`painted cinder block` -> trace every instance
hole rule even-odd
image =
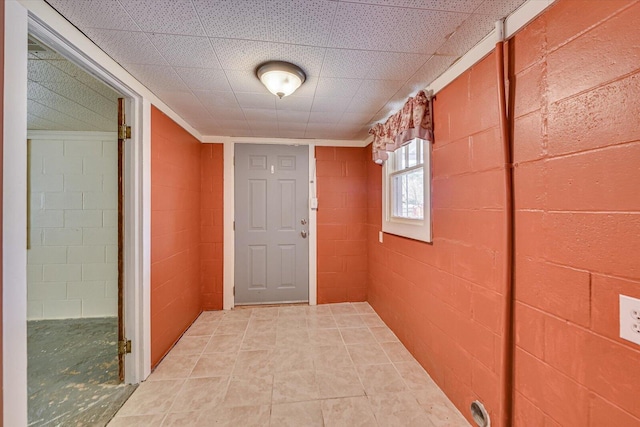
[[[76,281],[81,280],[81,265],[77,264],[52,264],[43,266],[43,280],[46,282],[59,282]]]

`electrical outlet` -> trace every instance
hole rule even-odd
[[[640,345],[640,299],[630,297],[623,295],[619,295],[620,337],[624,339]]]

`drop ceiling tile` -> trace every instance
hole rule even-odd
[[[284,124],[297,123],[306,125],[309,119],[309,111],[297,111],[277,110],[277,118],[279,125]]]
[[[355,99],[382,98],[386,97],[391,98],[403,85],[405,81],[391,80],[363,80],[358,90],[354,96]]]
[[[280,111],[310,112],[313,101],[313,97],[307,97],[299,96],[296,92],[295,94],[285,97],[281,99],[276,98],[276,109]]]
[[[236,119],[228,119],[220,117],[216,117],[213,113],[212,115],[219,125],[224,128],[228,128],[248,130],[251,129],[247,121],[243,119],[242,120]]]
[[[462,56],[485,37],[494,29],[495,23],[494,18],[488,15],[480,15],[476,14],[470,16],[458,30],[450,36],[436,52],[440,55],[446,55],[458,57]]]
[[[320,78],[315,92],[317,97],[334,98],[352,98],[358,90],[362,82],[361,79],[326,78],[325,78]]]
[[[298,139],[304,139],[305,137],[305,133],[304,129],[302,130],[285,130],[279,129],[277,135],[277,137],[281,138]]]
[[[187,116],[191,116],[198,115],[201,111],[206,111],[196,96],[192,92],[176,91],[164,91],[157,94],[162,100],[181,116],[186,119]]]
[[[39,84],[54,93],[63,97],[79,105],[105,117],[109,117],[115,122],[117,118],[117,98],[106,98],[97,92],[86,86],[77,82],[40,82]]]
[[[270,47],[268,60],[278,60],[290,62],[299,66],[304,71],[307,76],[319,76],[321,69],[326,49],[322,47],[303,46],[293,44],[275,43],[271,43]]]
[[[207,108],[207,109],[214,119],[221,123],[221,126],[223,126],[222,121],[225,120],[229,120],[246,122],[244,114],[242,110],[238,108]],[[236,125],[232,127],[237,127]]]
[[[144,83],[151,91],[156,91],[160,92],[165,91],[188,91],[189,89],[171,66],[136,64],[125,64],[124,68],[140,81]]]
[[[372,66],[367,77],[368,79],[391,80],[405,80],[409,78],[429,59],[431,55],[391,52],[380,52],[376,61]]]
[[[193,0],[195,7],[204,27],[206,34],[212,37],[219,37],[235,39],[267,40],[268,34],[265,3],[256,1],[220,0]]]
[[[227,136],[240,138],[245,137],[253,137],[255,136],[252,130],[248,129],[225,128],[221,128],[220,131],[222,136]]]
[[[483,0],[348,0],[357,3],[364,3],[388,6],[393,6],[417,9],[444,10],[446,11],[469,12],[474,10]]]
[[[422,10],[407,10],[403,22],[403,28],[411,29],[410,34],[405,33],[404,47],[401,51],[420,53],[433,54],[446,39],[446,35],[453,33],[470,15],[466,13]]]
[[[370,98],[365,100],[352,100],[346,108],[344,113],[361,113],[374,114],[378,112],[387,102],[389,98]]]
[[[136,22],[141,29],[146,32],[151,32],[171,34],[194,35],[205,35],[203,28],[191,0],[119,0],[125,9]]]
[[[247,108],[246,108],[244,108],[243,111],[247,120],[250,122],[257,121],[270,121],[277,122],[278,118],[276,110],[272,109]]]
[[[61,125],[49,120],[42,118],[28,112],[27,117],[27,130],[64,130]]]
[[[66,74],[70,75],[74,80],[86,85],[87,86],[98,92],[103,96],[107,98],[118,98],[120,95],[113,89],[111,87],[100,81],[79,67],[67,60],[63,61],[54,61],[53,66]]]
[[[342,119],[342,114],[338,113],[330,112],[314,112],[312,111],[309,116],[308,124],[310,125],[312,124],[332,125],[337,124]]]
[[[236,93],[236,98],[241,108],[256,108],[271,109],[275,110],[275,102],[276,96],[270,93],[265,94],[249,93],[240,93]]]
[[[230,92],[204,91],[195,91],[194,93],[205,107],[206,108],[240,108],[238,104],[234,93]]]
[[[407,87],[410,87],[412,92],[416,94],[419,90],[423,89],[429,85],[453,64],[456,58],[451,56],[446,56],[434,55],[403,85]]]
[[[346,78],[364,78],[369,73],[371,68],[374,64],[378,57],[378,52],[373,51],[342,49],[327,49],[322,68],[321,77]]]
[[[278,129],[281,131],[285,131],[298,132],[302,135],[304,135],[304,131],[306,130],[307,124],[306,122],[283,122],[278,124]]]
[[[133,64],[144,64],[163,65],[167,64],[166,60],[160,54],[144,33],[137,32],[109,30],[92,28],[87,28],[84,31],[87,36],[103,50],[116,61],[122,64],[126,63]]]
[[[49,4],[68,20],[76,26],[80,28],[90,27],[95,28],[136,31],[140,31],[140,29],[130,16],[124,9],[119,2],[113,0],[109,1],[101,0],[84,0],[79,2],[72,0],[46,0]]]
[[[405,9],[394,7],[352,3],[340,3],[329,41],[328,47],[387,51],[385,50],[404,51],[402,47],[406,38],[406,30],[399,24],[405,16]]]
[[[228,80],[233,91],[238,92],[250,92],[263,94],[268,92],[264,85],[260,81],[253,70],[251,71],[246,70],[242,71],[233,70],[227,72]]]
[[[496,20],[507,17],[524,4],[526,0],[484,0],[482,4],[474,11],[474,13],[481,14],[486,14],[493,17],[495,21]]]
[[[259,64],[268,60],[273,59],[270,55],[270,50],[271,44],[267,42],[218,38],[210,38],[223,70],[237,70],[254,71]]]
[[[178,67],[190,67],[220,69],[220,65],[216,57],[208,38],[204,37],[185,36],[166,34],[153,33],[148,35],[151,41],[159,52],[167,61],[170,65]]]
[[[310,111],[317,112],[327,112],[340,113],[344,112],[347,106],[350,102],[350,99],[339,98],[329,97],[320,97],[318,96],[313,99],[313,104]]]
[[[325,0],[316,0],[312,2],[300,0],[266,0],[265,2],[269,26],[269,38],[273,41],[314,46],[326,46],[337,7],[338,2]]]
[[[185,84],[193,91],[231,91],[231,88],[227,80],[225,72],[222,70],[214,69],[192,68],[186,68],[180,67],[175,69],[176,72]]]
[[[346,113],[342,115],[340,123],[351,124],[355,125],[356,124],[362,125],[363,123],[368,124],[372,119],[374,115],[367,113]]]

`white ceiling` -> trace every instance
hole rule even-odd
[[[411,96],[430,83],[493,29],[495,21],[510,14],[526,0],[137,0],[46,0],[50,4],[203,135],[339,139],[365,139],[371,125],[393,113]],[[307,81],[296,93],[281,100],[268,92],[255,77],[255,67],[268,60],[285,60],[299,65],[307,75]]]
[[[28,87],[27,96],[28,130],[77,131],[115,131],[117,126],[117,102],[118,94],[110,88],[61,56],[33,40],[29,40],[30,49],[37,45],[37,50],[30,50],[28,58]]]

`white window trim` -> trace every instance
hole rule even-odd
[[[389,159],[383,164],[382,179],[382,230],[383,232],[426,242],[432,242],[431,205],[431,154],[432,150],[430,141],[425,140],[423,145],[424,159],[424,218],[421,220],[415,220],[396,218],[392,217],[391,212],[390,181],[391,165],[394,160],[393,157],[394,153],[390,153]]]

